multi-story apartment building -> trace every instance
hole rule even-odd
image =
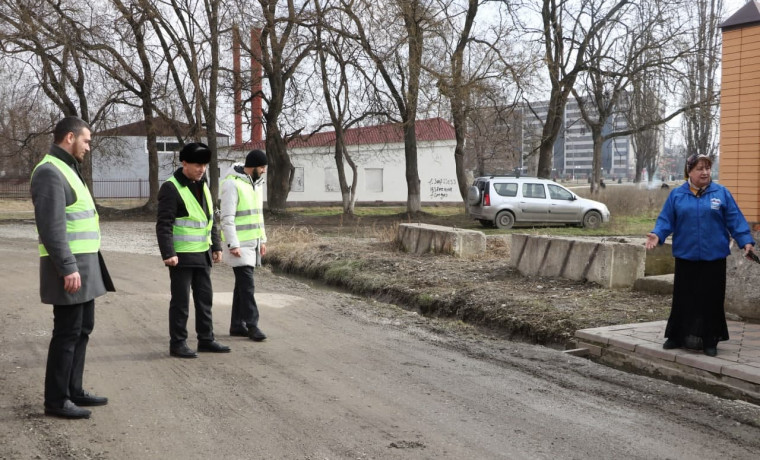
[[[587,177],[592,173],[593,141],[589,127],[582,118],[580,109],[575,99],[570,99],[566,105],[563,121],[563,126],[554,145],[553,176],[565,178]],[[522,153],[523,163],[531,173],[536,170],[532,165],[537,164],[538,148],[548,108],[548,101],[524,104],[520,110],[522,117]],[[634,150],[630,136],[620,136],[603,142],[601,167],[604,177],[633,177],[635,162]],[[627,128],[627,120],[623,115],[611,116],[603,128],[603,135],[615,131],[621,131]]]

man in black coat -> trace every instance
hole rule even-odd
[[[98,406],[107,404],[107,398],[91,394],[82,387],[87,344],[94,325],[94,299],[115,289],[100,252],[100,235],[98,215],[91,195],[81,176],[79,166],[90,149],[91,134],[89,125],[79,118],[71,116],[61,120],[54,129],[54,140],[49,152],[33,170],[30,187],[35,213],[35,221],[39,237],[40,267],[40,293],[42,303],[53,305],[54,325],[48,353],[45,381],[44,406],[46,415],[68,418],[89,418],[91,412],[79,406]]]
[[[212,264],[222,261],[222,249],[219,229],[213,218],[213,204],[205,178],[205,172],[211,157],[211,150],[203,143],[191,143],[184,146],[179,158],[183,165],[159,189],[156,231],[159,247],[164,264],[169,267],[171,286],[171,297],[169,311],[170,355],[181,358],[197,358],[197,353],[188,347],[186,341],[190,294],[192,288],[195,311],[195,326],[198,342],[198,352],[227,353],[230,348],[215,341],[211,311],[213,295],[210,274]]]

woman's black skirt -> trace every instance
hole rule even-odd
[[[729,339],[724,307],[726,280],[726,259],[711,261],[690,261],[676,258],[672,306],[664,337],[678,341],[683,347],[698,349],[716,345],[720,341],[724,341]]]

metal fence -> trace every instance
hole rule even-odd
[[[148,180],[99,180],[93,181],[93,196],[96,198],[147,198],[149,195],[149,184]],[[4,179],[0,178],[0,198],[30,198],[29,179]]]

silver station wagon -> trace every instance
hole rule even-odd
[[[604,222],[610,222],[610,212],[605,204],[592,200],[581,198],[567,189],[553,181],[534,177],[494,176],[478,177],[468,189],[469,215],[486,227],[495,226],[501,229],[508,229],[517,224],[572,224],[590,228],[597,228]]]

